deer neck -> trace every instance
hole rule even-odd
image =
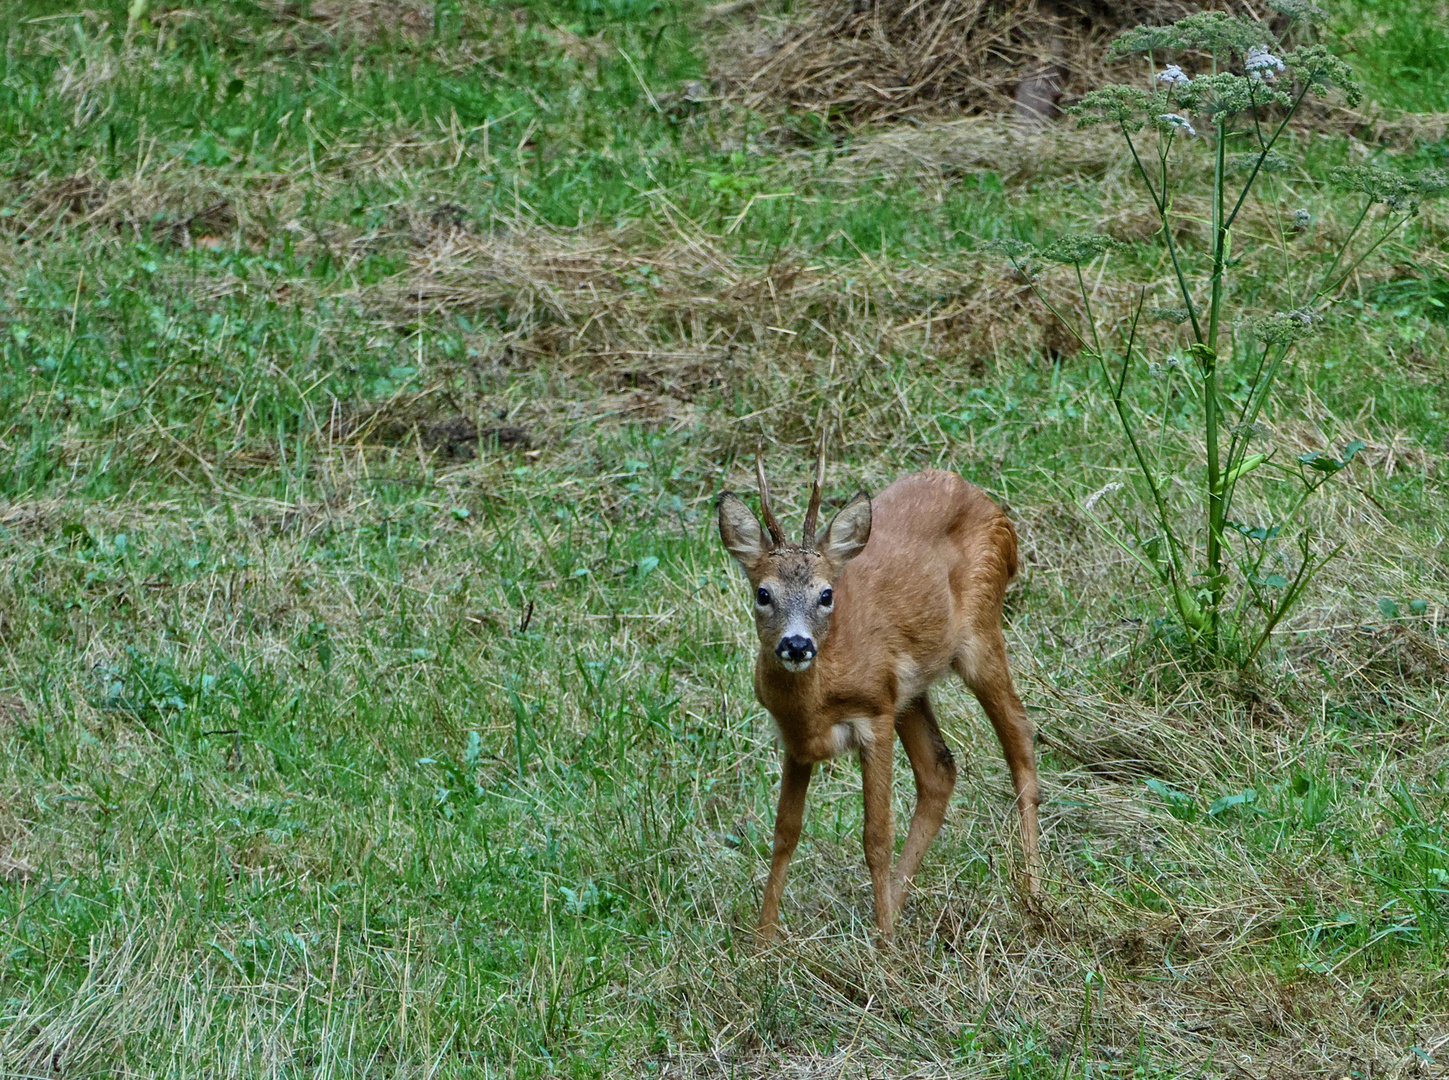
[[[756,691],[758,700],[771,714],[788,744],[810,737],[823,699],[822,663],[820,656],[804,671],[792,672],[783,668],[769,651],[761,648],[756,665]]]

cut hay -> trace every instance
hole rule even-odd
[[[1141,23],[1162,24],[1206,7],[1255,18],[1272,15],[1261,3],[1227,1],[1199,4],[1170,0],[1128,0],[1118,3],[1095,3],[1088,0],[947,0],[933,5],[917,0],[809,0],[798,15],[785,19],[761,18],[723,43],[716,74],[729,91],[754,109],[783,104],[846,122],[887,121],[1009,111],[1024,93],[1038,97],[1037,112],[1050,112],[1058,95],[1074,97],[1110,78],[1103,61],[1110,40],[1121,30]],[[1131,62],[1119,66],[1110,74],[1131,76]],[[1023,82],[1037,81],[1023,92]]]
[[[854,140],[851,151],[836,163],[844,175],[859,179],[920,177],[923,173],[946,178],[984,171],[993,172],[1006,186],[1051,177],[1092,177],[1127,168],[1115,133],[1050,126],[1030,130],[1001,117],[975,116],[949,121],[887,126]]]

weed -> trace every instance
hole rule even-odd
[[[1289,209],[1279,193],[1279,221],[1273,243],[1282,256],[1283,272],[1276,289],[1291,308],[1255,318],[1240,314],[1231,346],[1224,346],[1232,294],[1229,274],[1245,257],[1233,249],[1234,227],[1261,177],[1266,184],[1289,164],[1275,150],[1307,96],[1340,89],[1351,105],[1362,95],[1346,63],[1315,44],[1284,52],[1267,26],[1209,12],[1164,27],[1138,27],[1120,36],[1114,54],[1202,54],[1211,68],[1193,78],[1174,62],[1153,76],[1151,89],[1115,84],[1091,92],[1072,108],[1085,125],[1108,124],[1119,132],[1154,211],[1180,307],[1153,307],[1147,314],[1190,330],[1185,357],[1171,357],[1171,367],[1196,383],[1187,392],[1201,401],[1202,484],[1175,484],[1164,475],[1124,395],[1137,353],[1147,290],[1140,291],[1118,351],[1106,351],[1083,269],[1103,262],[1120,243],[1102,234],[1066,235],[1039,251],[1020,240],[997,241],[1020,275],[1035,283],[1036,259],[1072,267],[1082,307],[1082,323],[1044,296],[1045,302],[1099,368],[1136,465],[1135,475],[1150,525],[1140,530],[1131,515],[1119,515],[1133,539],[1123,550],[1158,577],[1180,632],[1193,654],[1251,663],[1327,561],[1343,550],[1319,554],[1297,519],[1308,499],[1368,445],[1362,438],[1349,441],[1338,451],[1313,449],[1285,464],[1270,451],[1249,451],[1265,434],[1259,421],[1275,397],[1275,385],[1291,347],[1313,333],[1353,272],[1418,213],[1423,199],[1449,189],[1449,175],[1435,169],[1408,176],[1376,164],[1335,169],[1334,179],[1360,196],[1360,211],[1322,269],[1295,273],[1282,216]],[[1210,134],[1209,223],[1203,285],[1189,280],[1199,258],[1178,246],[1176,204],[1193,198],[1180,173],[1197,162],[1178,147],[1197,134],[1191,116]],[[1273,516],[1256,524],[1233,520],[1239,484],[1263,467],[1276,474]],[[1203,516],[1201,529],[1169,498],[1180,485]],[[1301,207],[1292,213],[1293,229],[1311,229],[1314,215]],[[1297,560],[1283,552],[1280,537],[1296,528]],[[1145,421],[1165,433],[1172,391],[1162,400],[1160,422]],[[1285,71],[1293,78],[1292,94],[1274,85]],[[1230,145],[1247,151],[1229,161]],[[1362,230],[1367,242],[1353,247]]]

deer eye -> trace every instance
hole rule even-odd
[[[771,593],[766,589],[762,587],[756,591],[756,601],[759,606],[764,607],[769,606],[771,602]]]
[[[827,587],[821,594],[819,598],[819,603],[821,607],[830,607],[833,603],[833,590]]]

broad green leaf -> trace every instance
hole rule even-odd
[[[1231,795],[1222,796],[1213,802],[1208,811],[1209,816],[1216,816],[1220,815],[1228,810],[1249,805],[1257,801],[1257,791],[1252,788],[1245,788],[1241,792]]]

